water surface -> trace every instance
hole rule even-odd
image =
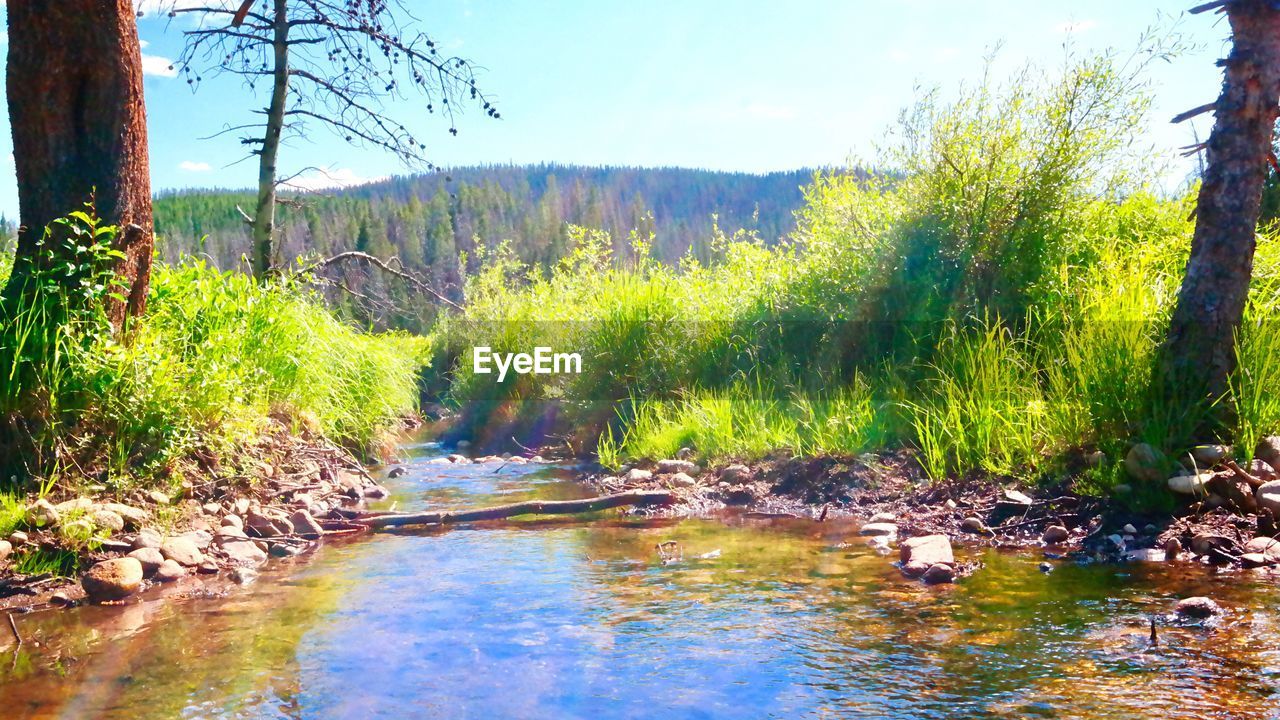
[[[928,587],[903,579],[889,561],[860,544],[849,525],[745,520],[658,522],[606,519],[556,519],[384,534],[324,546],[310,560],[273,566],[257,583],[219,598],[152,598],[125,606],[27,614],[18,620],[27,643],[17,651],[8,635],[0,636],[0,717],[7,718],[675,718],[940,718],[944,717],[1215,718],[1279,717],[1280,643],[1275,586],[1252,576],[1215,576],[1209,569],[1152,564],[1121,567],[1062,565],[1050,575],[1039,572],[1039,555],[984,553],[985,568],[956,586]],[[526,466],[429,464],[439,449],[427,444],[411,446],[410,473],[389,483],[397,509],[488,504],[530,497],[573,497],[582,493],[558,471]],[[1219,628],[1165,627],[1154,650],[1146,641],[1148,616],[1192,594],[1210,594],[1234,610]],[[654,546],[672,540],[685,559],[664,564]]]

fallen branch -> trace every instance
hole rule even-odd
[[[412,285],[436,298],[439,302],[460,311],[462,308],[416,276],[377,257],[360,251],[345,251],[331,257],[317,261],[301,269],[298,273],[303,274],[324,269],[339,262],[350,260],[356,260],[370,263],[385,272],[408,282]]]
[[[632,491],[576,500],[546,501],[528,501],[499,506],[469,510],[445,511],[417,513],[363,515],[352,520],[371,528],[396,527],[410,525],[448,524],[500,519],[529,514],[569,514],[591,512],[626,506],[650,506],[667,505],[676,501],[674,493],[664,491]]]

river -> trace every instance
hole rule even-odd
[[[1253,576],[1215,576],[1211,569],[1185,565],[1059,565],[1041,573],[1038,553],[968,553],[986,566],[954,586],[927,587],[903,578],[887,559],[862,544],[850,524],[745,519],[649,521],[610,518],[509,522],[466,528],[390,533],[326,544],[308,559],[276,563],[252,584],[194,596],[159,593],[127,605],[18,615],[24,645],[0,635],[0,718],[592,718],[1241,718],[1280,717],[1280,633],[1276,585]],[[562,471],[530,465],[431,465],[437,446],[410,444],[406,476],[385,480],[397,509],[478,505],[534,497],[575,497],[582,493]],[[1209,594],[1232,610],[1216,628],[1162,626],[1157,647],[1148,646],[1148,617],[1195,593]],[[664,563],[655,547],[670,540],[684,558]]]

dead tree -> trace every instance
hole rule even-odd
[[[277,190],[288,182],[279,176],[278,159],[282,140],[290,133],[304,136],[311,126],[321,126],[348,142],[388,151],[411,166],[435,167],[425,158],[426,144],[386,112],[386,103],[419,96],[427,113],[443,115],[453,136],[458,133],[454,115],[466,102],[480,106],[488,117],[499,118],[499,112],[477,86],[473,66],[462,58],[442,56],[433,38],[412,28],[413,18],[399,0],[262,0],[258,10],[254,0],[245,0],[240,6],[175,7],[169,16],[194,13],[203,17],[201,25],[184,33],[188,41],[175,67],[194,89],[208,76],[226,73],[242,77],[251,88],[270,83],[269,103],[256,122],[231,127],[228,131],[247,131],[241,140],[259,160],[257,202],[252,215],[243,213],[252,230],[252,265],[255,276],[264,277],[273,269]]]
[[[1280,8],[1270,0],[1217,0],[1192,9],[1192,13],[1214,11],[1226,13],[1232,32],[1232,49],[1224,61],[1224,81],[1217,101],[1179,115],[1175,122],[1212,110],[1217,118],[1204,148],[1207,158],[1198,200],[1195,228],[1190,255],[1172,319],[1156,383],[1164,403],[1172,403],[1173,416],[1190,422],[1209,416],[1213,422],[1185,429],[1203,440],[1229,429],[1235,419],[1229,391],[1231,377],[1236,367],[1236,336],[1242,322],[1251,279],[1262,190],[1272,152],[1272,138],[1280,105]]]
[[[8,2],[7,96],[12,129],[21,223],[13,273],[3,295],[6,303],[18,302],[26,291],[27,279],[35,271],[58,263],[76,265],[82,258],[57,256],[70,250],[60,243],[41,243],[45,227],[92,199],[104,222],[123,227],[115,242],[124,255],[113,268],[125,285],[124,298],[108,300],[108,315],[118,328],[126,316],[137,316],[145,310],[152,255],[152,206],[149,177],[141,52],[132,0],[46,0],[45,2]]]

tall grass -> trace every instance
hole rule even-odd
[[[198,261],[175,266],[158,265],[153,272],[148,314],[123,333],[112,330],[102,311],[102,298],[113,290],[109,277],[91,273],[90,288],[48,281],[39,271],[27,280],[30,289],[7,307],[8,320],[0,331],[0,410],[6,421],[0,440],[5,482],[39,479],[45,491],[54,483],[94,482],[120,489],[170,480],[178,460],[195,449],[234,456],[263,430],[271,417],[282,418],[359,450],[372,449],[387,426],[416,408],[419,371],[427,358],[427,340],[403,335],[370,335],[339,321],[307,287],[284,280],[260,286],[241,274],[219,272]],[[86,248],[85,253],[108,253],[114,229],[101,227],[88,211],[70,217],[72,233],[60,233]]]

